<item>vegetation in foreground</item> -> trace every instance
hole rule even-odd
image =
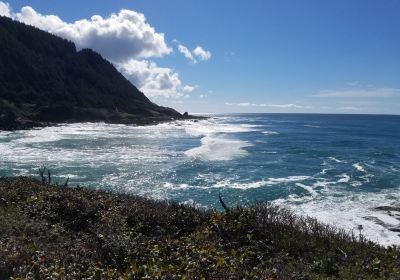
[[[251,207],[227,209],[223,212],[200,210],[190,206],[181,205],[171,202],[149,200],[141,197],[113,194],[86,189],[49,185],[44,177],[42,182],[26,177],[0,178],[0,279],[188,279],[400,279],[400,251],[394,247],[384,248],[357,236],[349,234],[318,222],[314,219],[296,216],[289,211],[267,204],[257,204]]]

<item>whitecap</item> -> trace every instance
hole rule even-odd
[[[254,125],[240,124],[221,123],[212,119],[210,120],[204,120],[196,122],[188,122],[182,123],[187,134],[193,136],[206,136],[211,134],[222,133],[237,133],[246,132],[257,131]]]
[[[338,181],[340,183],[348,183],[350,180],[350,176],[349,176],[346,174],[342,174],[338,176],[341,177]]]
[[[270,178],[252,182],[233,182],[230,180],[223,180],[213,185],[213,187],[220,188],[229,188],[246,190],[247,189],[260,188],[260,187],[277,185],[282,184],[286,184],[294,182],[298,182],[306,180],[310,178],[309,176],[287,176],[289,177],[275,178]]]
[[[330,157],[329,158],[329,159],[338,163],[344,162],[343,161],[336,158],[332,156]]]
[[[259,181],[246,183],[232,182],[234,183],[227,181],[221,181],[214,185],[213,187],[222,188],[228,188],[245,190],[249,189],[258,188],[268,185],[269,184],[265,181]]]
[[[235,139],[222,135],[216,135],[214,136],[206,136],[201,139],[201,146],[190,149],[185,152],[186,156],[194,158],[203,160],[218,161],[231,160],[242,157],[247,156],[248,152],[244,148],[252,146],[249,142]]]
[[[307,191],[313,196],[317,196],[318,194],[312,187],[301,183],[296,183],[296,186],[300,187]]]
[[[349,184],[353,187],[358,187],[362,186],[362,182],[358,181],[354,181]]]
[[[358,170],[360,172],[366,172],[364,168],[360,163],[356,163],[356,164],[351,165]]]
[[[262,131],[261,133],[265,135],[278,135],[279,133],[275,131]]]
[[[310,178],[310,176],[287,176],[289,177],[275,178],[269,178],[267,182],[272,185],[283,183],[287,183],[294,182],[302,181],[306,180]]]
[[[320,173],[320,174],[325,175],[326,174],[328,170],[331,170],[328,168],[324,168],[326,169],[322,169]]]
[[[316,128],[320,128],[320,126],[316,125],[310,125],[307,124],[303,126],[305,127]]]

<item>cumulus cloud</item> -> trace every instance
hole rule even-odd
[[[197,46],[193,51],[193,54],[199,59],[205,61],[210,59],[211,57],[211,52],[204,50],[201,46]]]
[[[230,106],[249,107],[261,107],[280,108],[289,108],[304,109],[308,109],[312,108],[311,106],[307,106],[295,104],[289,103],[291,104],[272,104],[258,103],[260,104],[254,103],[245,102],[239,103],[232,103],[228,102],[224,104]]]
[[[0,2],[0,16],[2,16],[11,17],[11,9],[9,4],[8,3]]]
[[[313,96],[318,97],[323,97],[332,98],[336,97],[343,98],[357,98],[380,97],[391,97],[400,94],[400,89],[390,88],[369,88],[365,89],[354,89],[332,90],[323,90]]]
[[[210,59],[211,57],[211,52],[209,51],[204,50],[201,46],[197,46],[196,48],[191,51],[185,46],[179,43],[178,41],[174,40],[175,43],[178,43],[178,51],[181,53],[189,60],[193,63],[195,64],[199,62],[197,61],[205,61]]]
[[[78,48],[90,48],[97,51],[107,58],[113,61],[121,61],[132,58],[138,58],[161,57],[172,52],[172,48],[168,47],[164,39],[164,34],[156,32],[154,28],[147,22],[144,15],[135,11],[129,10],[122,10],[109,16],[104,18],[98,15],[94,15],[89,19],[84,19],[69,23],[65,22],[55,15],[43,15],[35,11],[32,7],[27,6],[22,8],[20,12],[13,15],[16,20],[35,26],[41,29],[75,42]]]
[[[147,60],[138,60],[132,59],[128,61],[117,65],[118,70],[150,98],[156,98],[160,97],[169,98],[173,98],[188,97],[187,93],[193,91],[196,87],[188,85],[183,86],[178,74],[173,69],[160,67],[154,62]]]
[[[188,85],[183,86],[178,73],[170,68],[160,67],[149,59],[156,57],[162,57],[171,53],[172,49],[166,44],[163,33],[156,32],[154,28],[146,20],[144,14],[131,10],[124,9],[105,17],[95,15],[88,19],[83,19],[69,23],[64,21],[56,15],[43,15],[28,6],[22,7],[20,12],[12,13],[10,4],[0,1],[0,14],[46,31],[74,42],[78,49],[87,48],[93,49],[112,62],[121,73],[149,97],[154,98],[162,97],[171,98],[187,97],[196,87]]]
[[[160,96],[169,97],[173,96],[178,90],[181,86],[181,82],[178,74],[169,68],[158,67],[156,63],[146,60],[138,60],[132,59],[124,63],[117,65],[118,69],[123,74],[134,84],[141,90],[151,97],[156,97]]]

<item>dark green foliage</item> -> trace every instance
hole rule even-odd
[[[14,126],[33,126],[28,122],[104,121],[130,123],[147,123],[153,120],[159,120],[184,117],[173,109],[158,106],[149,101],[146,96],[119,73],[112,64],[90,49],[84,49],[77,52],[73,43],[30,26],[0,16],[0,129],[7,129]]]
[[[231,208],[224,212],[206,211],[170,202],[148,200],[140,197],[105,193],[83,188],[68,188],[44,185],[39,181],[24,177],[0,179],[0,279],[21,279],[27,277],[31,279],[243,279],[400,279],[400,251],[395,247],[384,248],[359,237],[320,223],[314,219],[295,216],[290,211],[263,203],[248,207]]]

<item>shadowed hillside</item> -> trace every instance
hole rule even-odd
[[[179,118],[184,116],[172,109],[159,106],[153,103],[141,92],[117,71],[112,64],[90,49],[84,49],[77,52],[73,43],[33,27],[17,22],[5,17],[0,17],[0,129],[8,129],[23,128],[38,125],[42,122],[56,122],[99,121],[140,124]]]

